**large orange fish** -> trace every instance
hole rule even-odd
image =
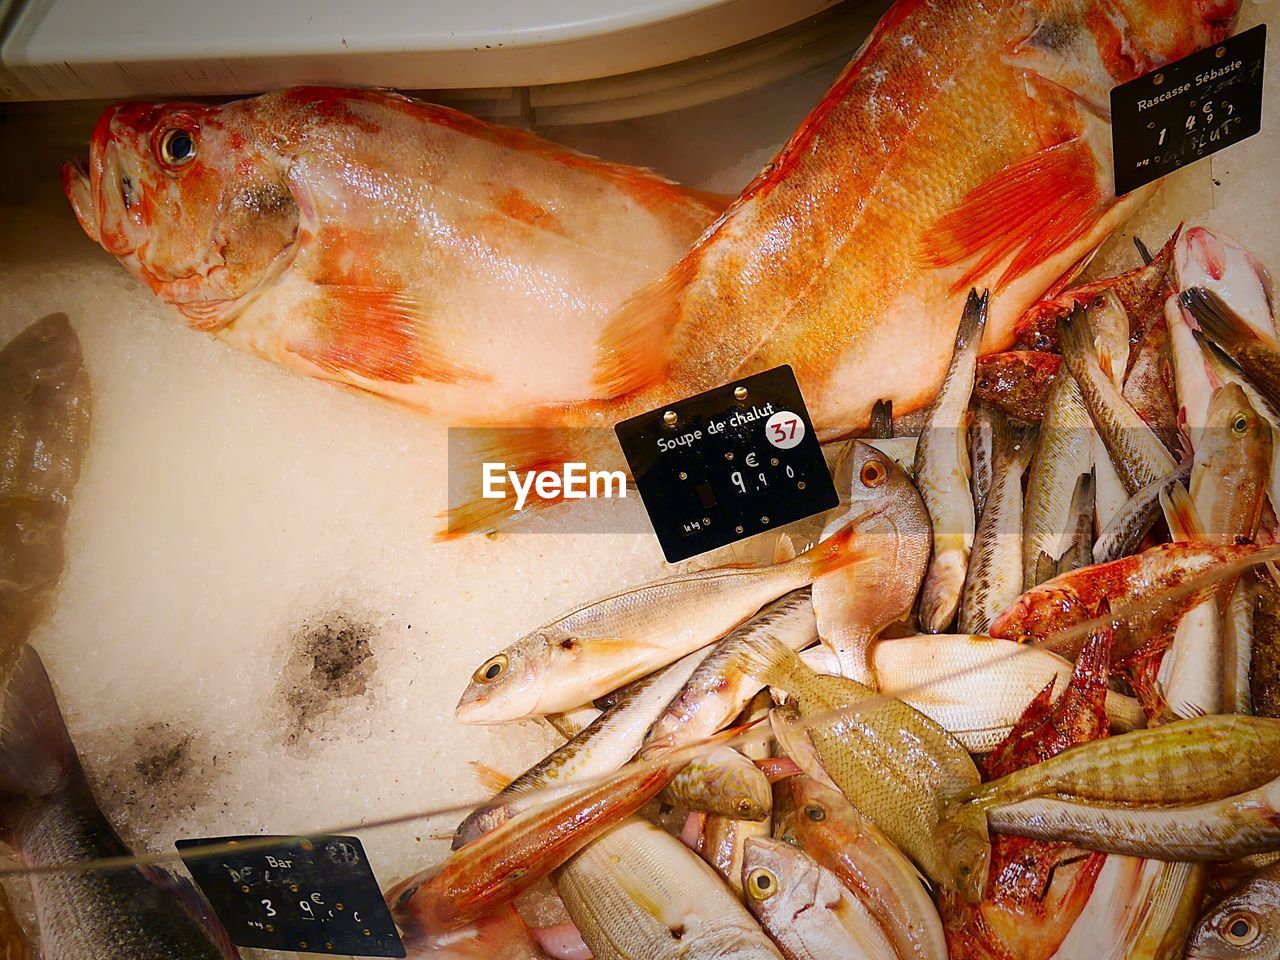
[[[593,375],[601,332],[615,307],[677,260],[724,206],[725,200],[686,191],[644,170],[598,161],[517,130],[496,127],[454,111],[385,92],[301,87],[222,105],[123,103],[110,107],[96,124],[88,160],[64,166],[63,184],[83,228],[195,328],[303,373],[369,391],[460,423],[517,420],[530,408],[596,396]]]
[[[877,399],[890,399],[897,415],[930,403],[947,369],[965,295],[972,286],[993,291],[984,341],[987,351],[1008,348],[1019,316],[1149,197],[1155,185],[1115,197],[1108,101],[1110,88],[1226,37],[1238,0],[898,0],[788,144],[686,257],[619,311],[606,332],[597,384],[615,399],[552,412],[544,422],[601,426],[785,362],[793,367],[818,430],[825,440],[862,429]],[[608,460],[607,433],[593,434],[594,451],[580,432],[531,444],[528,437],[490,439],[482,456],[521,470],[571,460]],[[507,501],[476,499],[453,510],[451,532],[489,527],[511,517]]]
[[[497,320],[482,325],[484,350],[455,326],[434,321],[432,286],[415,296],[409,265],[422,265],[432,220],[394,174],[360,184],[368,138],[392,139],[345,95],[321,98],[287,124],[265,109],[254,136],[273,147],[240,153],[247,170],[263,166],[262,184],[217,221],[261,222],[261,212],[280,205],[286,213],[249,233],[261,242],[245,245],[259,269],[243,271],[207,322],[217,328],[230,303],[239,314],[222,335],[272,356],[284,330],[310,330],[320,358],[288,362],[406,400],[424,380],[473,386],[464,396],[482,395],[465,420],[512,423],[507,378],[552,378],[559,399],[589,401],[520,408],[524,422],[570,428],[601,426],[780,363],[792,364],[823,439],[848,434],[864,426],[875,401],[886,397],[901,414],[928,404],[943,379],[967,289],[988,286],[993,294],[985,341],[988,351],[1008,347],[1017,317],[1148,198],[1152,185],[1117,199],[1112,176],[1109,89],[1226,36],[1239,0],[898,0],[789,143],[683,259],[617,311],[586,354],[596,359],[593,374],[566,379],[555,368],[582,356],[566,334],[540,346]],[[141,244],[118,196],[131,159],[159,183],[172,221],[181,169],[165,163],[172,109],[131,106],[109,110],[95,135],[89,184],[73,167],[66,174],[68,190],[91,234],[141,269],[168,300],[197,300],[182,287],[217,279],[221,233],[199,212],[195,229],[163,230],[170,246],[192,250],[155,269],[153,244]],[[483,456],[517,470],[617,459],[609,433],[571,429],[558,436],[494,438]],[[318,115],[340,119],[340,131],[281,180],[276,145],[299,141]],[[450,516],[454,533],[511,521],[509,501],[482,499],[478,463],[473,500]],[[227,175],[214,172],[180,192],[184,210],[228,203]],[[331,223],[341,241],[302,258],[315,244],[287,218],[295,205],[309,223]],[[353,207],[389,196],[392,216],[412,221],[412,229],[388,233]],[[330,163],[339,197],[296,188],[312,163]],[[343,296],[317,296],[311,275],[294,264],[314,261],[339,278]],[[404,369],[398,358],[406,331],[424,342],[425,372]],[[449,156],[458,179],[501,179],[471,172],[467,154]],[[409,158],[429,169],[431,159],[396,143],[397,171]],[[487,278],[499,285],[510,280],[503,262]],[[419,404],[455,416],[443,403]],[[287,105],[296,92],[265,101]],[[323,347],[337,330],[337,349]]]

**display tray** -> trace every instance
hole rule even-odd
[[[772,532],[675,565],[666,564],[659,543],[647,530],[640,498],[573,504],[598,518],[597,533],[564,532],[554,510],[519,530],[438,540],[448,501],[448,425],[406,407],[307,378],[190,330],[80,228],[63,195],[58,166],[82,152],[102,102],[57,104],[10,104],[0,110],[0,344],[51,313],[65,313],[79,339],[92,394],[92,422],[81,474],[68,508],[64,571],[50,607],[29,638],[46,667],[94,796],[128,848],[177,868],[176,840],[257,836],[356,835],[382,889],[443,859],[464,813],[563,741],[540,720],[490,726],[459,723],[454,707],[485,659],[569,609],[675,573],[787,559]],[[536,127],[533,131],[575,150],[645,167],[699,191],[735,197],[786,142],[840,72],[844,63],[828,62],[758,88],[676,111],[614,122]],[[1181,224],[1198,224],[1232,237],[1264,263],[1280,266],[1280,187],[1272,174],[1280,149],[1280,123],[1264,108],[1260,134],[1169,176],[1156,194],[1100,247],[1082,277],[1106,277],[1137,266],[1136,239],[1155,251]],[[1269,0],[1244,7],[1239,28],[1268,23],[1267,84],[1276,87],[1277,3]],[[39,931],[26,877],[15,858],[2,882],[27,930]],[[822,402],[800,377],[811,415]],[[539,347],[516,341],[507,355]],[[248,948],[244,957],[277,956]]]

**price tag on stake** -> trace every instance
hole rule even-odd
[[[1265,23],[1110,90],[1116,194],[1120,196],[1257,133],[1261,126],[1263,74],[1266,32]]]
[[[781,366],[618,423],[614,428],[667,561],[675,562],[836,507],[839,499],[791,367]]]
[[[406,954],[360,841],[354,837],[331,836],[307,838],[269,837],[230,837],[179,841],[175,846],[236,946],[330,955],[404,958]],[[199,856],[198,849],[213,845],[229,845],[229,851],[215,856]]]

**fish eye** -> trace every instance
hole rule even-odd
[[[1094,299],[1093,303],[1093,307],[1099,309],[1104,308],[1106,301],[1103,296],[1100,295]]]
[[[826,819],[826,813],[825,809],[817,805],[809,805],[804,808],[804,814],[810,820],[816,822],[820,822]]]
[[[748,895],[754,899],[760,901],[767,899],[777,893],[777,877],[770,871],[763,868],[757,868],[748,873],[746,885]]]
[[[1260,932],[1260,928],[1257,919],[1253,914],[1246,912],[1236,912],[1227,917],[1222,927],[1222,936],[1230,944],[1236,946],[1248,946],[1256,940]]]
[[[1047,335],[1043,333],[1038,333],[1034,339],[1034,345],[1042,349],[1049,347],[1049,339]]]
[[[990,383],[989,379],[983,378],[978,381],[976,385],[979,390],[985,390],[990,387]]]
[[[1231,429],[1234,434],[1238,435],[1242,435],[1247,432],[1249,425],[1249,418],[1244,414],[1240,413],[1235,416],[1231,423]]]
[[[873,459],[867,461],[861,469],[860,476],[862,482],[865,486],[873,488],[882,485],[888,477],[888,471],[884,463],[878,460]]]
[[[167,168],[176,169],[184,166],[194,160],[197,151],[196,136],[195,132],[184,127],[175,127],[167,130],[160,137],[157,147],[157,153],[161,163]]]
[[[480,666],[473,675],[473,681],[480,683],[492,683],[501,677],[505,672],[509,664],[509,658],[504,654],[498,654]]]
[[[744,797],[737,800],[734,805],[737,812],[744,814],[749,813],[752,807],[752,803],[750,799]]]

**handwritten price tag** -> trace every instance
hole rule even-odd
[[[405,950],[381,895],[380,888],[357,837],[233,837],[180,841],[175,846],[236,946],[344,956],[406,957]],[[209,847],[226,848],[211,856],[201,854]]]
[[[1260,130],[1266,28],[1265,23],[1111,90],[1111,102],[1116,194],[1124,195],[1171,172],[1248,138]]]

